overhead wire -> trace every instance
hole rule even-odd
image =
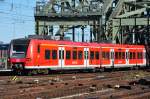
[[[14,1],[13,0],[9,2],[4,1],[3,3],[9,4],[10,7],[11,5],[11,9],[9,10],[0,9],[0,14],[4,14],[3,18],[9,18],[11,20],[16,21],[16,23],[25,23],[26,21],[30,22],[28,21],[34,22],[34,16],[23,14],[13,13],[17,11],[14,11],[14,9],[19,9],[20,11],[20,7],[24,6],[25,8],[28,7],[29,7],[29,6],[21,4],[22,3],[18,4],[20,3],[14,3]],[[18,5],[18,8],[15,8],[16,5]],[[23,11],[18,12],[20,13]],[[15,18],[18,17],[20,18]],[[31,7],[33,8],[35,7]],[[35,9],[31,9],[33,10]],[[5,16],[6,15],[8,16]],[[9,16],[11,17],[8,17]]]
[[[31,9],[33,13],[34,11],[34,7],[32,6],[25,5],[21,3],[19,4],[20,3],[15,3],[14,0],[12,0],[9,2],[4,1],[0,4],[4,6],[0,6],[0,10],[1,18],[2,21],[0,23],[1,27],[6,27],[7,26],[5,25],[10,26],[13,28],[11,31],[13,35],[13,38],[17,37],[16,36],[16,29],[20,28],[22,28],[18,26],[22,26],[19,24],[32,24],[30,23],[31,21],[33,25],[34,23],[34,12],[32,17],[32,15],[26,15],[29,13],[23,14],[21,13],[25,11],[31,12]],[[29,10],[24,10],[27,9]],[[29,30],[32,31],[34,30]],[[3,28],[5,29],[7,28]],[[4,20],[5,19],[7,20]],[[18,24],[20,25],[17,25]]]
[[[12,8],[17,7],[19,6],[20,8],[20,4],[21,6],[21,7],[27,8],[30,9],[34,9],[34,6],[25,5],[25,4],[14,3],[14,1],[12,0],[12,2],[8,2],[4,1],[3,4],[7,4],[11,6]]]
[[[17,14],[9,12],[4,11],[6,12],[3,11],[2,12],[0,8],[0,14],[7,14],[20,16],[29,17],[33,17],[31,18],[35,17],[33,16],[21,14]]]

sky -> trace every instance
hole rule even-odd
[[[36,2],[36,0],[0,0],[0,41],[3,41],[4,43],[8,43],[12,40],[10,39],[21,38],[22,38],[28,35],[34,34],[35,33],[35,29],[34,13],[34,9]]]
[[[5,43],[9,43],[12,39],[19,38],[24,38],[26,36],[35,34],[35,28],[34,13],[34,9],[36,5],[36,1],[38,0],[0,0],[0,41],[4,42]],[[80,29],[75,29],[76,34],[75,36],[75,40],[77,41],[81,41],[82,30]],[[85,30],[85,41],[89,41],[89,38],[90,32],[88,25],[87,28]],[[68,35],[66,36],[72,38],[72,35]],[[57,32],[58,28],[56,28],[54,33]],[[47,0],[43,0],[45,1]],[[68,32],[70,32],[69,30]]]

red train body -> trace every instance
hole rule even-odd
[[[114,68],[127,67],[140,66],[146,66],[146,51],[144,46],[142,45],[123,45],[113,44],[93,43],[83,43],[67,41],[60,41],[48,40],[28,39],[16,39],[11,42],[10,55],[10,61],[12,68],[17,69],[19,68],[24,69],[48,69],[52,70],[73,69],[87,69]]]

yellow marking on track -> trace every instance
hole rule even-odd
[[[10,80],[14,81],[18,80],[17,76],[15,76]]]

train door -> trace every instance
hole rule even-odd
[[[88,68],[89,64],[89,57],[88,59],[89,55],[89,48],[84,48],[84,67]]]
[[[126,59],[126,63],[127,67],[129,64],[129,55],[128,57],[129,53],[128,55],[129,50],[127,48],[126,50],[125,59]]]
[[[60,69],[63,69],[64,63],[64,47],[60,47],[58,48],[59,50],[59,63],[58,67],[60,67]]]
[[[112,49],[110,50],[111,56],[111,66],[114,67],[114,49]]]

